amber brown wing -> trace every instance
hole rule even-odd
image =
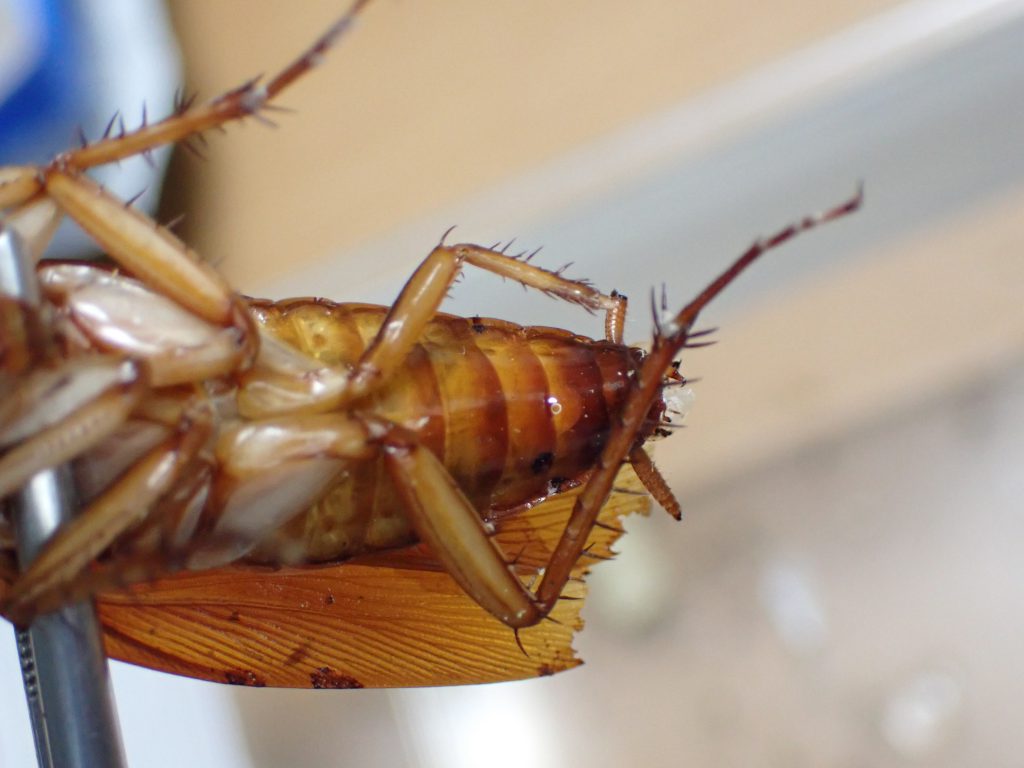
[[[484,683],[552,674],[580,664],[571,645],[573,635],[582,625],[580,614],[586,589],[581,580],[592,563],[611,554],[621,515],[648,511],[650,502],[628,468],[619,478],[621,491],[615,493],[599,519],[607,526],[595,529],[589,554],[577,564],[571,584],[549,620],[519,633],[520,648],[514,633],[480,608],[415,548],[384,559],[319,568],[269,570],[236,568],[173,576],[100,597],[99,608],[109,656],[139,665],[200,679],[244,685],[290,687],[395,687]],[[527,580],[542,566],[557,540],[579,489],[561,494],[526,512],[500,520],[496,536]]]

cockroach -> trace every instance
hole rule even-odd
[[[339,687],[479,681],[550,672],[571,664],[563,636],[517,634],[558,614],[588,559],[603,556],[617,532],[602,516],[624,464],[662,507],[678,518],[680,507],[643,447],[666,425],[666,392],[685,382],[674,359],[696,339],[695,324],[702,309],[760,255],[803,231],[856,210],[861,195],[755,243],[680,312],[657,320],[648,352],[623,343],[626,298],[538,266],[521,254],[440,239],[389,307],[300,299],[273,302],[244,298],[178,238],[86,178],[88,169],[189,139],[233,121],[259,116],[341,38],[368,2],[360,0],[301,56],[268,81],[252,80],[200,106],[184,99],[170,117],[63,152],[47,165],[0,168],[0,204],[4,226],[20,232],[37,258],[41,307],[0,298],[0,382],[0,498],[45,468],[74,461],[82,507],[23,573],[10,575],[0,610],[19,621],[74,600],[98,595],[110,652],[150,666],[228,682]],[[597,341],[562,330],[440,314],[440,304],[462,270],[472,265],[606,316],[606,338]],[[67,214],[106,251],[116,268],[41,259],[56,222]],[[488,656],[487,646],[509,643],[515,629],[525,664]]]

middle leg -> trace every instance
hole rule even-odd
[[[607,313],[606,325],[610,333],[621,333],[624,297],[604,294],[586,282],[570,280],[557,273],[533,265],[526,259],[508,255],[500,251],[469,244],[449,246],[441,244],[432,251],[405,285],[384,321],[376,337],[364,353],[350,376],[341,405],[363,399],[395,372],[422,334],[427,324],[439,310],[441,304],[465,263],[579,305],[590,311],[603,311]]]
[[[324,366],[264,334],[256,369],[251,376],[244,376],[238,399],[240,410],[246,417],[257,419],[301,411],[318,412],[345,408],[366,398],[395,375],[438,311],[443,300],[465,265],[471,265],[584,307],[588,311],[606,312],[606,333],[610,341],[620,343],[627,299],[618,293],[604,294],[584,281],[574,281],[529,263],[528,259],[509,255],[499,250],[469,244],[447,245],[441,243],[428,255],[405,284],[374,338],[350,370]]]

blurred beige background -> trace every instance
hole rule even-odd
[[[387,693],[230,691],[249,752],[239,765],[521,766],[826,765],[1016,765],[1024,578],[1014,545],[1021,540],[1024,320],[1019,298],[1024,277],[1024,143],[1020,142],[1023,32],[1021,2],[432,3],[380,0],[326,63],[281,100],[298,113],[279,115],[276,131],[254,123],[211,137],[207,161],[179,160],[166,211],[187,210],[185,236],[245,290],[273,297],[296,292],[385,301],[445,228],[457,223],[468,236],[547,246],[542,257],[635,297],[631,339],[649,335],[646,290],[665,281],[680,302],[759,233],[847,196],[859,179],[868,187],[865,211],[774,255],[709,314],[722,344],[687,357],[687,372],[702,377],[689,429],[658,447],[657,459],[684,500],[686,522],[636,521],[620,561],[600,570],[579,646],[588,666],[555,679],[473,689]],[[222,1],[173,4],[191,84],[207,96],[283,64],[337,13],[335,2],[249,3]],[[453,311],[497,313],[519,322],[557,322],[594,334],[593,320],[530,301],[520,290],[469,278],[454,291]]]
[[[212,136],[208,162],[187,164],[194,196],[186,226],[197,247],[243,287],[255,286],[300,264],[384,233],[396,225],[463,198],[714,86],[896,3],[891,0],[728,2],[502,2],[385,0],[369,7],[357,28],[314,74],[297,84],[280,100],[297,114],[276,116],[279,131],[254,124],[229,129],[228,137]],[[283,66],[335,17],[343,2],[321,0],[292,4],[229,1],[173,3],[191,88],[209,97],[251,76]]]

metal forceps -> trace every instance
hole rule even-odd
[[[36,618],[29,627],[16,628],[17,644],[40,768],[90,768],[97,766],[120,768],[126,764],[109,681],[109,673],[95,609],[88,600]],[[75,509],[75,496],[70,467],[63,466],[38,473],[12,500],[11,511],[17,538],[18,561],[23,567],[36,556],[48,538]],[[15,231],[0,227],[0,292],[32,305],[40,302],[33,263]]]

